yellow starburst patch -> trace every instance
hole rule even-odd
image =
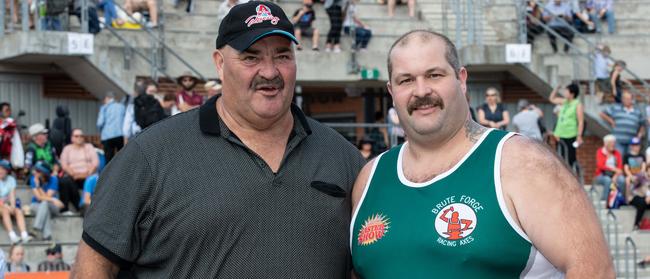
[[[376,242],[385,236],[388,231],[390,222],[388,218],[384,214],[379,213],[371,216],[365,221],[360,230],[358,236],[358,245],[364,246],[372,244]]]

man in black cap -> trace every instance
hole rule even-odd
[[[47,259],[38,264],[38,272],[44,271],[68,271],[71,269],[70,265],[63,261],[62,249],[61,244],[53,243],[45,250]]]
[[[282,10],[272,2],[253,2],[235,6],[221,22],[213,59],[222,82],[222,94],[211,97],[199,108],[156,123],[132,140],[102,173],[92,204],[84,220],[84,229],[72,278],[114,278],[119,270],[137,278],[345,278],[350,276],[349,235],[351,185],[364,162],[356,148],[335,131],[307,117],[292,103],[296,74],[293,27]],[[180,147],[191,144],[191,149]]]

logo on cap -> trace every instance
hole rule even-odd
[[[275,25],[279,22],[280,18],[272,15],[271,10],[265,5],[261,4],[256,7],[256,10],[257,14],[252,16],[248,17],[245,22],[247,25],[249,27],[253,25],[258,23],[262,23],[264,21],[270,20],[273,25]]]

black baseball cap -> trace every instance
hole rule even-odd
[[[227,44],[239,51],[244,51],[258,40],[267,36],[276,35],[284,36],[297,44],[300,44],[294,35],[294,26],[281,8],[277,5],[271,2],[250,1],[246,3],[234,6],[224,18],[220,25],[218,35],[216,42],[216,49],[221,48]]]

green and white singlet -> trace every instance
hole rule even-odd
[[[403,174],[402,161],[405,144],[394,148],[380,155],[375,161],[364,192],[353,215],[351,225],[351,247],[354,269],[359,276],[366,279],[399,278],[563,278],[564,274],[557,270],[531,243],[527,236],[512,218],[505,203],[501,187],[500,174],[501,153],[504,142],[514,134],[492,129],[484,133],[479,140],[453,168],[427,182],[417,183],[408,181]]]

